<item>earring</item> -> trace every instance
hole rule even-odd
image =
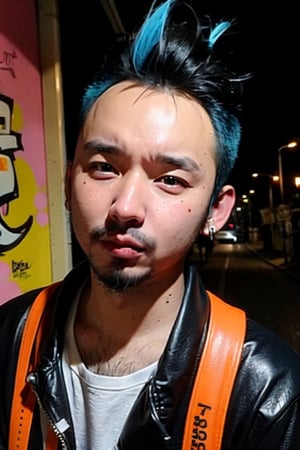
[[[213,241],[214,240],[215,230],[215,226],[212,218],[208,218],[207,223],[208,221],[208,234],[210,241]]]
[[[209,228],[209,237],[210,241],[213,241],[214,239],[215,231],[215,227],[214,225],[210,225]]]

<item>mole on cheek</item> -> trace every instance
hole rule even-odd
[[[189,213],[192,213],[190,212],[192,211],[190,207],[188,210]]]

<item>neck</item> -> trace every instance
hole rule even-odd
[[[163,286],[156,281],[152,283],[120,293],[110,291],[96,280],[92,278],[91,287],[83,292],[78,308],[75,325],[75,334],[79,352],[86,365],[97,372],[109,375],[119,375],[132,372],[150,364],[159,358],[164,348],[180,307],[184,288],[182,273],[176,280]]]

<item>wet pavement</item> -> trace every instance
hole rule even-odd
[[[268,251],[264,249],[263,242],[258,241],[254,243],[245,243],[246,247],[266,262],[287,275],[300,280],[300,260],[295,260],[290,262],[286,262],[284,257],[281,252],[272,251],[268,250]]]
[[[300,314],[300,263],[296,261],[286,263],[282,252],[266,251],[262,241],[254,243],[247,243],[223,245],[216,245],[208,263],[203,262],[199,268],[202,278],[207,289],[215,293],[228,302],[241,308],[246,311],[248,316],[279,335],[291,345],[300,354],[300,324],[299,320]]]

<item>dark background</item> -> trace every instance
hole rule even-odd
[[[278,174],[278,148],[300,137],[299,103],[300,99],[300,66],[299,62],[300,52],[300,5],[287,1],[269,7],[262,2],[234,2],[204,1],[194,0],[201,13],[211,15],[213,19],[235,19],[237,24],[235,28],[238,34],[235,40],[234,49],[239,66],[244,71],[253,73],[252,79],[245,84],[242,121],[243,136],[238,160],[230,180],[236,188],[238,193],[248,192],[250,188],[259,186],[258,182],[255,186],[250,174],[255,172]],[[100,0],[86,0],[82,2],[72,2],[72,6],[64,0],[58,0],[60,21],[62,65],[64,93],[67,151],[71,153],[75,145],[77,134],[77,114],[79,101],[85,85],[90,82],[108,44],[112,39],[114,31],[106,15]],[[151,2],[147,0],[115,0],[124,28],[129,31],[141,21]],[[282,151],[282,157],[284,172],[300,176],[300,150],[298,151]],[[267,189],[262,189],[261,200],[262,204],[267,202]]]

